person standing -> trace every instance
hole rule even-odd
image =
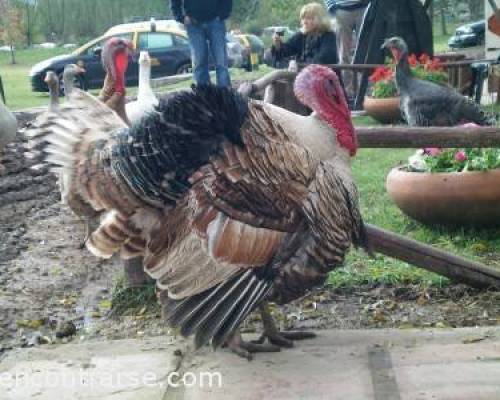
[[[367,6],[370,0],[325,0],[326,7],[331,15],[335,17],[336,32],[337,38],[337,45],[339,53],[339,60],[340,64],[350,64],[352,60],[353,55],[359,36],[364,14]],[[344,83],[349,96],[354,96],[353,73],[343,73]]]
[[[197,84],[206,84],[210,83],[209,67],[209,50],[215,63],[217,86],[228,87],[231,85],[228,67],[228,57],[226,43],[226,34],[225,21],[229,16],[232,10],[232,0],[171,0],[171,9],[175,19],[179,22],[185,25],[187,32],[191,49],[194,79]]]

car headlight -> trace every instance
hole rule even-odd
[[[47,60],[36,64],[32,67],[29,73],[30,78],[31,77],[39,73],[47,68],[51,65],[52,61],[51,60]]]

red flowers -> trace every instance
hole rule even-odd
[[[415,54],[413,54],[408,57],[408,60],[410,67],[414,67],[417,66],[417,58]]]
[[[394,78],[394,73],[392,69],[388,67],[378,67],[374,71],[369,78],[370,81],[374,83],[377,82],[390,80]]]

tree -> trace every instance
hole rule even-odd
[[[15,56],[15,47],[22,42],[23,38],[22,15],[18,8],[12,6],[8,6],[5,14],[9,24],[4,24],[4,28],[2,36],[3,41],[10,47],[11,51],[11,63],[14,64],[16,63]]]

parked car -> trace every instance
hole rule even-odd
[[[453,49],[458,48],[464,48],[484,45],[485,41],[485,21],[481,20],[476,22],[463,25],[459,27],[455,30],[455,34],[449,39],[448,43],[449,47]]]
[[[252,65],[259,64],[263,63],[265,46],[263,42],[260,38],[255,35],[251,34],[241,34],[235,35],[239,40],[241,45],[243,46],[243,68],[250,70],[252,69]]]
[[[186,33],[180,29],[175,21],[165,20],[151,21],[117,25],[108,30],[105,34],[89,42],[67,55],[60,55],[43,61],[33,66],[29,74],[33,91],[42,92],[49,91],[44,79],[46,71],[53,70],[61,77],[65,64],[75,63],[85,68],[86,74],[76,77],[75,86],[87,89],[99,88],[103,85],[105,74],[101,61],[101,50],[105,42],[112,37],[121,37],[131,40],[136,51],[147,50],[151,58],[151,77],[154,78],[182,73],[191,71],[191,57],[189,45]],[[129,66],[126,75],[126,84],[132,86],[138,85],[138,66],[137,61],[134,56],[129,62]]]

